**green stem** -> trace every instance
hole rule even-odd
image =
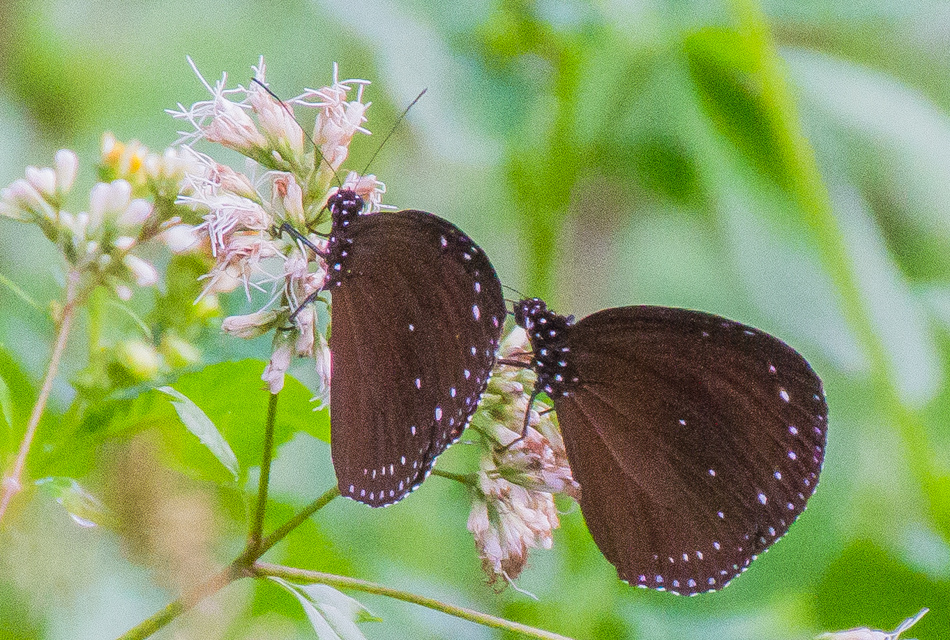
[[[476,481],[476,474],[459,474],[432,468],[431,475],[439,476],[447,479],[454,480],[468,487],[474,486]]]
[[[33,408],[16,458],[9,474],[3,478],[2,494],[0,498],[0,519],[2,519],[13,497],[22,490],[22,477],[29,452],[46,405],[63,356],[73,321],[80,305],[81,299],[78,294],[80,282],[80,273],[71,270],[67,275],[67,285],[65,295],[65,302],[58,324],[56,339],[41,389]]]
[[[804,217],[804,221],[811,233],[826,273],[830,274],[838,294],[845,316],[869,359],[874,393],[883,411],[896,426],[909,454],[911,470],[930,498],[932,511],[940,512],[939,497],[935,492],[936,464],[922,418],[903,403],[893,382],[892,367],[883,342],[874,327],[866,301],[861,292],[853,261],[846,251],[845,236],[834,214],[829,194],[820,174],[813,150],[803,133],[795,102],[785,77],[783,65],[771,37],[766,17],[757,0],[732,0],[733,10],[738,20],[739,31],[744,35],[757,64],[755,71],[761,88],[760,97],[773,123],[778,140],[776,147],[780,162],[788,173],[790,191]],[[945,538],[950,539],[950,523],[938,522]]]
[[[121,636],[116,640],[141,640],[148,637],[168,624],[203,599],[217,592],[235,580],[253,575],[252,570],[256,561],[268,550],[276,544],[309,517],[339,495],[338,487],[333,487],[270,535],[252,546],[250,540],[242,553],[227,567],[194,590],[174,601],[158,612]]]
[[[286,522],[271,534],[259,542],[256,555],[251,560],[252,562],[261,556],[312,515],[321,509],[332,500],[340,495],[339,488],[334,486],[292,518]]]
[[[371,594],[380,595],[415,604],[489,627],[518,633],[527,637],[549,640],[572,640],[567,637],[469,609],[452,605],[430,598],[402,591],[371,582],[342,576],[263,563],[256,563],[253,568],[258,576],[273,576],[300,583],[323,584],[338,588],[356,590]]]
[[[268,412],[266,418],[263,450],[259,481],[259,486],[254,517],[249,534],[247,549],[257,550],[260,544],[266,507],[270,472],[273,453],[274,428],[276,417],[277,401],[280,393],[272,393],[269,398]]]

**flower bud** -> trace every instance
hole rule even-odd
[[[130,340],[120,343],[116,348],[115,353],[116,359],[123,368],[136,379],[142,381],[154,379],[158,374],[161,361],[158,353],[154,346],[141,340]]]
[[[261,149],[267,148],[267,141],[248,114],[241,107],[217,94],[214,103],[214,115],[211,123],[203,129],[204,137],[211,142],[216,142],[235,150],[245,155],[253,156]]]
[[[273,182],[273,190],[275,198],[278,200],[285,213],[286,219],[298,226],[304,226],[306,222],[303,207],[303,193],[301,188],[294,178],[292,174],[283,173],[279,173],[275,175]]]
[[[201,361],[201,351],[191,343],[171,333],[164,333],[160,346],[160,351],[166,362],[173,368],[180,368],[192,365]]]
[[[131,194],[131,186],[126,180],[116,180],[110,183],[96,183],[90,193],[89,221],[88,228],[93,231],[99,228],[105,220],[115,218],[129,206]]]
[[[160,238],[173,253],[180,254],[199,247],[199,242],[195,227],[184,224],[179,224],[168,228],[161,234]]]
[[[135,199],[130,202],[126,208],[119,213],[117,220],[118,225],[124,229],[137,229],[141,227],[151,215],[153,211],[154,205],[146,200],[140,199]]]
[[[250,339],[258,337],[268,332],[277,325],[280,314],[276,311],[262,311],[250,314],[244,315],[231,316],[224,319],[222,323],[222,329],[224,332],[241,338]]]
[[[124,264],[131,272],[138,286],[143,287],[151,286],[157,283],[159,276],[157,269],[150,263],[132,254],[127,254],[123,259]]]
[[[78,169],[78,157],[74,151],[66,149],[60,149],[55,155],[56,192],[60,196],[67,194],[71,189],[74,183]]]
[[[304,140],[303,131],[290,112],[290,107],[277,101],[266,91],[259,87],[255,87],[248,93],[248,100],[257,115],[262,130],[274,146],[285,146],[295,155],[299,157],[303,155],[303,144]]]
[[[318,335],[317,342],[314,353],[318,387],[314,399],[322,405],[328,402],[331,382],[332,366],[332,359],[330,350],[328,344],[323,335]]]
[[[39,168],[29,165],[26,169],[26,179],[41,195],[45,200],[49,200],[55,197],[56,187],[56,175],[53,169],[49,168]]]
[[[280,392],[284,385],[286,371],[288,370],[292,359],[293,351],[293,346],[283,332],[277,332],[275,336],[273,352],[271,358],[262,375],[262,378],[268,386],[271,393],[275,394]]]

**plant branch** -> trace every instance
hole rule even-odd
[[[180,615],[190,609],[201,600],[215,593],[236,580],[254,575],[253,568],[256,561],[266,552],[317,511],[321,509],[340,493],[335,485],[266,538],[261,539],[259,535],[257,544],[253,546],[250,539],[242,553],[227,567],[210,579],[192,591],[176,600],[152,616],[118,638],[118,640],[142,640],[167,625]],[[276,405],[273,398],[270,406]]]
[[[235,580],[246,576],[247,572],[232,564],[192,591],[171,603],[151,617],[141,623],[118,638],[118,640],[143,640],[168,624],[177,617],[190,609],[203,599],[215,593]]]
[[[276,418],[276,410],[279,393],[274,393],[270,395],[265,427],[265,431],[258,492],[254,517],[251,526],[247,545],[247,549],[256,551],[260,546],[268,492],[270,471],[273,454],[274,427]]]
[[[315,583],[328,585],[336,588],[351,589],[412,603],[489,627],[519,633],[525,636],[545,640],[572,640],[567,637],[469,609],[452,605],[430,598],[406,592],[368,581],[330,574],[264,563],[255,563],[252,569],[259,576],[272,576],[302,583]]]
[[[12,470],[3,480],[3,492],[0,498],[0,519],[1,521],[13,497],[22,490],[21,482],[26,460],[48,400],[67,342],[80,299],[77,294],[80,281],[78,272],[70,271],[68,275],[64,306],[58,324],[56,339],[42,386],[32,411],[16,458]]]
[[[340,495],[338,487],[334,486],[292,518],[286,522],[267,537],[260,541],[254,557],[249,560],[249,562],[254,562],[268,550],[289,534],[294,529],[299,526],[312,515],[322,508],[332,500]]]

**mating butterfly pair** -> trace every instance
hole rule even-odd
[[[582,487],[580,507],[596,544],[624,580],[638,585],[688,594],[720,589],[789,529],[816,488],[825,446],[827,407],[819,378],[800,355],[778,339],[755,329],[708,313],[662,307],[634,306],[604,310],[576,322],[551,312],[541,300],[528,298],[515,304],[515,321],[528,332],[533,354],[529,366],[538,374],[534,395],[545,392],[554,403],[573,475]],[[412,210],[362,216],[363,201],[350,190],[339,190],[328,202],[332,217],[326,286],[333,294],[333,378],[331,386],[331,452],[341,494],[374,507],[400,501],[427,477],[437,456],[460,436],[488,382],[507,312],[498,278],[485,253],[454,225],[432,214]]]

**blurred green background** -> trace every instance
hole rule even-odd
[[[77,149],[88,186],[103,130],[159,150],[175,141],[177,124],[162,110],[207,98],[184,58],[188,54],[212,82],[225,70],[233,83],[245,83],[263,53],[272,89],[284,97],[328,83],[335,60],[343,77],[369,78],[371,138],[356,141],[349,167],[360,170],[405,105],[423,88],[429,89],[370,167],[388,185],[387,203],[432,211],[460,225],[488,252],[504,282],[579,317],[607,306],[648,303],[697,308],[749,323],[781,337],[802,352],[825,381],[830,411],[829,443],[821,487],[787,537],[723,592],[686,598],[627,587],[598,553],[576,508],[565,514],[552,551],[536,552],[518,584],[538,601],[510,589],[498,595],[485,585],[466,522],[469,503],[464,488],[437,477],[395,507],[372,511],[351,501],[337,500],[267,557],[274,561],[365,578],[580,638],[804,640],[821,631],[860,626],[890,629],[925,605],[933,609],[909,635],[925,640],[950,637],[950,395],[946,381],[950,344],[950,5],[926,0],[715,2],[661,0],[434,2],[430,0],[149,2],[12,0],[0,12],[0,183],[9,184],[30,164],[48,166],[58,147]],[[136,543],[104,529],[78,527],[51,498],[36,492],[9,517],[0,536],[0,638],[113,638],[173,599],[172,581],[139,560]],[[117,476],[146,502],[163,492],[176,495],[177,545],[212,549],[208,570],[230,559],[242,544],[246,515],[233,496],[186,476],[163,443],[119,433],[76,448],[75,478],[107,501]],[[230,586],[156,638],[313,638],[295,601],[275,586],[244,581]],[[303,433],[281,446],[274,474],[275,521],[312,500],[333,483],[327,445]],[[0,272],[42,302],[58,296],[56,256],[35,229],[0,219]],[[362,626],[368,638],[496,638],[498,633],[387,598],[354,594],[385,621]],[[40,380],[50,350],[51,326],[43,315],[0,286],[0,344],[27,377]],[[203,344],[207,361],[269,356],[267,341],[245,343],[213,334]],[[84,363],[79,344],[54,390],[53,414],[68,406],[73,393],[66,380]],[[281,404],[297,420],[323,420],[302,400]],[[466,456],[457,446],[438,462],[449,471]],[[226,303],[229,313],[250,309],[238,292]],[[4,455],[20,440],[5,432]]]

